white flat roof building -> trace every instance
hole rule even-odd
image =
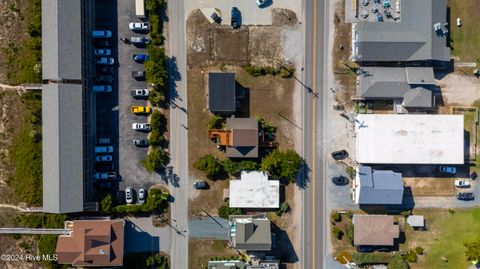
[[[368,114],[359,114],[355,120],[356,144],[356,162],[364,164],[464,164],[464,120],[463,115],[423,115],[405,114],[401,115],[385,114],[380,115]]]
[[[278,180],[269,180],[268,176],[265,172],[253,171],[249,172],[243,171],[241,173],[241,179],[230,180],[230,183],[229,207],[234,208],[279,208],[279,193],[280,189]]]

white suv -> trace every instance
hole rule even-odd
[[[150,131],[151,129],[151,127],[149,123],[134,123],[132,124],[132,128],[133,130],[142,131]]]

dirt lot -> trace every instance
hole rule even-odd
[[[453,179],[449,178],[404,178],[405,185],[410,187],[414,196],[453,196],[456,191],[453,183]]]
[[[234,250],[227,248],[227,244],[226,241],[218,240],[209,240],[189,239],[189,268],[206,268],[209,260],[213,257],[237,256],[239,254]]]
[[[440,80],[436,81],[441,88],[442,95],[444,102],[446,106],[455,105],[460,105],[469,106],[473,104],[475,100],[480,99],[480,79],[478,79],[473,76],[467,76],[458,72],[449,74]]]

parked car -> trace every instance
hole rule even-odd
[[[148,60],[148,54],[143,54],[139,53],[141,54],[133,54],[133,60],[137,62],[142,63]]]
[[[111,144],[111,142],[110,138],[97,138],[96,144],[99,145]]]
[[[149,30],[150,28],[150,23],[146,22],[133,22],[129,23],[129,28],[132,30],[136,31],[140,31]]]
[[[95,179],[100,180],[112,180],[116,179],[116,173],[114,172],[99,172],[95,173]]]
[[[95,149],[95,153],[112,153],[114,151],[113,146],[96,146]]]
[[[150,96],[149,95],[149,90],[147,89],[133,89],[129,92],[131,92],[131,96],[135,98],[146,97]]]
[[[151,127],[149,123],[134,123],[132,124],[132,128],[133,130],[142,131],[150,131],[151,129]]]
[[[220,24],[222,20],[218,13],[215,11],[210,15],[212,16],[210,16],[213,21],[219,24]]]
[[[455,174],[456,172],[456,167],[448,166],[440,166],[439,168],[439,172],[442,173]]]
[[[133,202],[133,191],[132,187],[127,187],[125,191],[125,200],[127,204],[132,204]]]
[[[95,60],[95,62],[96,64],[101,65],[114,65],[114,61],[115,62],[113,58],[109,57],[108,58],[106,57],[102,57]]]
[[[113,159],[112,155],[98,155],[100,156],[96,156],[96,161],[99,162],[111,162]]]
[[[135,114],[147,114],[151,112],[151,108],[148,106],[132,106],[131,108],[131,112]]]
[[[348,178],[344,176],[341,175],[339,176],[332,177],[332,182],[337,185],[347,185],[349,182]]]
[[[114,81],[114,77],[110,75],[99,75],[101,76],[97,76],[93,79],[98,83],[99,82],[110,83]]]
[[[93,43],[96,48],[108,48],[112,47],[112,45],[111,41],[106,40],[102,39],[94,39]]]
[[[194,188],[197,189],[208,189],[209,186],[207,182],[205,181],[197,181],[199,182],[195,182],[193,185]]]
[[[111,50],[109,49],[95,49],[94,52],[96,56],[107,56],[111,55]]]
[[[231,12],[231,24],[234,29],[240,28],[241,24],[241,14],[238,8],[236,7],[232,7]]]
[[[115,68],[110,66],[100,66],[102,67],[98,67],[97,70],[98,73],[109,74],[114,74],[115,72]]]
[[[98,188],[105,189],[112,189],[113,187],[113,183],[110,181],[99,181],[95,183]]]
[[[462,24],[461,20],[458,16],[456,20],[457,27],[461,27],[462,25]]]
[[[144,147],[148,146],[148,140],[144,139],[134,139],[133,142],[134,145],[138,147]]]
[[[455,180],[454,183],[455,186],[461,188],[469,188],[471,186],[469,181],[467,180]]]
[[[145,72],[143,71],[132,71],[132,77],[137,80],[145,80]]]
[[[338,150],[340,151],[335,151],[331,153],[332,158],[335,160],[342,160],[348,157],[348,152],[345,150]]]
[[[108,85],[93,85],[92,88],[93,92],[112,92],[112,86]]]
[[[470,192],[459,192],[456,194],[456,198],[459,200],[474,200],[474,194]]]
[[[95,170],[98,172],[106,172],[114,170],[114,164],[111,162],[99,162],[95,164]]]
[[[144,204],[145,202],[145,189],[141,188],[140,188],[138,192],[138,201],[140,204]]]
[[[97,31],[92,31],[92,37],[95,38],[110,38],[112,37],[112,33],[111,31],[103,30],[95,30]]]
[[[135,45],[142,45],[149,44],[150,42],[150,40],[148,38],[144,37],[131,37],[130,40],[131,43]]]
[[[258,7],[262,8],[268,5],[271,0],[256,0],[256,3]]]

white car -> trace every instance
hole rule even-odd
[[[149,90],[147,89],[131,89],[131,96],[135,98],[140,97],[148,97],[149,95]]]
[[[107,56],[111,55],[111,50],[109,49],[95,49],[95,51],[94,51],[96,56]]]
[[[99,162],[108,162],[112,161],[113,157],[112,159],[112,155],[100,155],[96,157],[96,161]]]
[[[140,204],[144,204],[145,202],[145,189],[141,188],[140,190],[139,188],[138,195],[138,201]]]
[[[132,124],[132,128],[133,130],[142,131],[150,131],[151,129],[151,127],[149,123],[134,123]]]
[[[96,64],[101,65],[113,65],[114,63],[114,59],[110,57],[106,58],[108,57],[102,57],[100,58],[99,58],[95,60]]]
[[[146,22],[133,22],[129,23],[129,28],[132,30],[146,30],[150,29],[150,23]]]
[[[458,17],[456,20],[457,26],[460,27],[462,26],[461,19]]]
[[[256,0],[256,2],[257,6],[261,8],[264,7],[269,3],[270,3],[271,0]]]
[[[133,202],[133,191],[132,187],[127,187],[125,191],[125,195],[126,203],[128,204],[132,204]]]
[[[471,186],[469,181],[467,180],[455,180],[454,183],[456,187],[463,188],[469,188]]]

